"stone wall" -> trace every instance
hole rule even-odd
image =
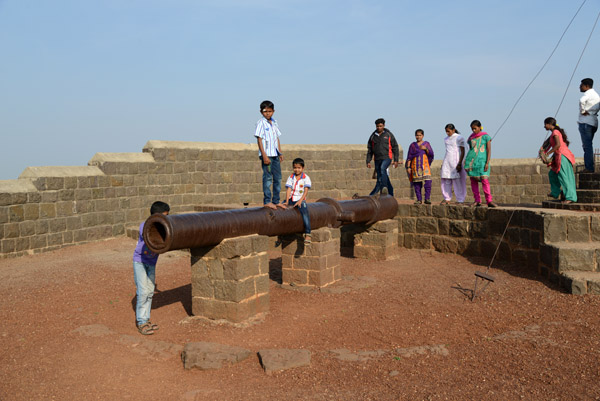
[[[174,213],[191,212],[204,205],[232,205],[239,208],[245,203],[262,204],[261,172],[255,144],[235,144],[163,141],[149,141],[144,147],[142,153],[98,153],[89,161],[88,166],[58,167],[27,167],[17,180],[0,180],[0,257],[10,257],[56,249],[63,246],[121,236],[129,229],[137,227],[148,215],[151,202],[162,199],[170,204]],[[301,156],[306,162],[306,169],[314,184],[308,199],[315,200],[322,197],[349,198],[355,193],[368,194],[373,187],[372,170],[365,168],[365,145],[284,145],[283,181],[291,171],[291,159]],[[492,160],[492,191],[497,202],[522,203],[540,202],[548,190],[546,168],[534,163],[533,159],[522,160]],[[413,196],[403,168],[392,169],[391,174],[397,197],[406,198]],[[434,180],[433,201],[441,200],[438,177]],[[435,161],[433,170],[435,177],[439,176],[439,161]]]
[[[479,256],[491,259],[498,248],[496,260],[511,262],[525,271],[534,272],[553,281],[561,284],[570,292],[577,294],[593,293],[600,294],[600,216],[596,213],[586,213],[569,211],[528,208],[498,208],[432,205],[417,205],[401,204],[396,218],[399,222],[399,246],[411,249],[435,250],[444,253],[455,253],[467,256]],[[500,242],[505,229],[504,239]]]

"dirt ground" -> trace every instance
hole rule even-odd
[[[135,294],[131,260],[135,240],[119,238],[16,259],[0,260],[0,401],[13,400],[323,400],[587,400],[600,398],[600,297],[568,295],[509,264],[489,272],[497,278],[474,303],[458,287],[473,289],[475,270],[484,270],[489,259],[468,260],[460,256],[401,249],[396,261],[374,262],[343,258],[343,281],[322,292],[282,289],[275,280],[271,282],[270,313],[243,328],[191,318],[190,260],[182,251],[160,256],[157,268],[158,291],[154,297],[152,320],[162,326],[157,334],[145,338],[136,332],[133,305]],[[195,340],[245,347],[255,354],[240,363],[212,371],[184,370],[179,354],[182,346]],[[308,349],[311,353],[311,366],[292,369],[271,375],[264,374],[255,352],[268,348]],[[272,268],[278,268],[277,252],[272,252]]]

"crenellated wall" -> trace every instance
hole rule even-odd
[[[51,167],[27,167],[17,180],[0,180],[0,257],[10,257],[56,249],[62,246],[121,236],[131,227],[135,227],[148,216],[150,204],[157,199],[170,203],[173,213],[190,212],[203,205],[229,205],[262,204],[262,173],[255,144],[241,144],[159,141],[149,141],[144,147],[142,153],[98,153],[89,162],[87,166]],[[365,167],[366,145],[284,145],[283,182],[291,172],[291,159],[301,156],[306,162],[306,170],[314,184],[308,199],[315,200],[322,197],[349,198],[355,193],[368,194],[373,187],[372,170]],[[502,203],[541,203],[548,191],[547,169],[531,159],[492,160],[492,191],[496,201]],[[401,165],[398,169],[390,169],[396,197],[409,199],[413,196],[404,170]],[[433,201],[438,203],[441,199],[439,187],[439,160],[433,163]]]

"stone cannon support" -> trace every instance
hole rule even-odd
[[[232,322],[241,322],[255,315],[269,310],[269,262],[267,252],[269,239],[265,236],[251,235],[223,240],[219,245],[213,246],[191,248],[192,313],[196,316],[201,316],[212,319],[225,319]]]
[[[340,254],[340,228],[320,228],[312,232],[312,243],[305,244],[302,236],[297,234],[281,236],[282,246],[282,283],[286,285],[301,286],[324,287],[341,279]]]

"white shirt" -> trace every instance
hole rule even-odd
[[[578,123],[587,124],[597,127],[598,125],[598,113],[600,109],[600,97],[596,91],[592,88],[583,93],[585,94],[580,98],[579,105],[580,110],[579,114]],[[589,115],[583,115],[583,113],[588,111]]]
[[[278,146],[278,138],[281,134],[276,120],[271,119],[271,124],[264,117],[256,123],[256,128],[254,136],[262,139],[263,148],[265,152],[268,157],[275,157],[281,155]],[[263,157],[262,156],[259,148],[259,156]]]
[[[286,184],[286,188],[292,188],[291,197],[292,201],[294,202],[298,201],[304,194],[306,188],[311,188],[311,181],[308,175],[303,172],[297,180],[296,175],[293,174],[288,178]]]
[[[455,179],[460,177],[460,173],[456,171],[456,167],[460,159],[460,147],[464,148],[465,157],[467,152],[467,145],[465,139],[457,133],[452,134],[454,135],[448,136],[444,140],[446,149],[446,153],[443,160],[441,168],[441,178],[448,179]],[[464,156],[463,158],[463,168],[464,166]]]

